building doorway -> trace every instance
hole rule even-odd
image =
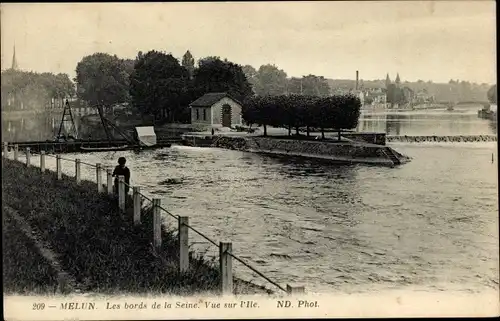
[[[227,104],[224,104],[222,107],[222,126],[225,127],[231,127],[231,106]]]

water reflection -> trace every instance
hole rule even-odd
[[[33,141],[39,141],[52,140],[58,133],[62,117],[62,111],[54,111],[56,112],[37,113],[24,113],[10,112],[2,113],[2,124],[1,122],[3,140],[12,142]],[[73,117],[79,138],[84,139],[92,139],[107,138],[103,129],[100,121],[91,120],[92,115],[90,109],[84,109],[88,111],[73,112]],[[73,133],[69,122],[63,122],[62,134]],[[112,127],[109,132],[114,137],[118,135]]]
[[[450,135],[475,135],[496,134],[496,122],[478,118],[476,110],[466,109],[458,109],[454,111],[420,111],[398,112],[363,113],[359,121],[358,130],[365,132],[384,132],[390,135],[441,135],[445,136]]]

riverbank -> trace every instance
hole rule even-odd
[[[4,294],[10,294],[21,293],[29,295],[34,294],[55,294],[58,286],[57,274],[50,264],[38,251],[36,247],[30,239],[23,234],[19,226],[12,217],[7,214],[4,207],[2,213],[3,256],[3,288]]]
[[[410,159],[391,148],[386,146],[352,141],[345,141],[327,140],[323,141],[300,139],[296,139],[277,137],[249,136],[229,136],[201,137],[194,135],[184,135],[185,143],[189,145],[200,146],[209,146],[234,150],[258,153],[322,159],[334,162],[351,163],[361,163],[393,166],[408,162]]]
[[[177,263],[179,252],[178,240],[171,227],[162,225],[162,248],[155,251],[151,245],[153,220],[150,207],[143,208],[142,224],[135,228],[132,222],[132,207],[128,205],[128,211],[123,219],[119,213],[115,200],[105,194],[96,194],[97,187],[95,183],[83,181],[78,186],[72,177],[64,175],[62,180],[57,180],[56,173],[48,172],[42,175],[37,167],[26,168],[24,164],[3,158],[2,166],[2,190],[3,210],[7,206],[17,211],[31,228],[36,231],[57,255],[63,270],[74,278],[80,291],[107,294],[154,294],[189,295],[202,293],[209,294],[219,293],[220,273],[214,262],[190,252],[190,270],[186,273],[179,273]],[[263,294],[271,291],[240,280],[234,279],[234,294]],[[23,288],[13,288],[13,292],[25,294]],[[43,278],[50,278],[50,273],[46,272]]]

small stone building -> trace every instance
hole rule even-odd
[[[220,127],[231,127],[237,125],[242,125],[242,104],[230,96],[226,93],[208,93],[190,103],[191,115],[191,124],[215,128]]]

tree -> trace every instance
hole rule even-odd
[[[116,104],[124,103],[129,100],[129,90],[130,62],[105,53],[97,53],[85,57],[77,64],[76,71],[76,82],[79,88],[78,93],[79,98],[85,101],[92,106],[101,106],[108,108]]]
[[[341,131],[344,129],[352,129],[357,127],[359,121],[361,106],[361,102],[359,98],[353,95],[345,95],[341,96],[337,96],[329,97],[331,101],[330,103],[334,106],[334,114],[333,128],[338,130],[338,138],[340,141],[341,135]]]
[[[490,88],[487,93],[488,100],[492,103],[496,104],[497,102],[497,86],[496,84]]]
[[[321,76],[308,75],[301,78],[296,78],[294,77],[289,80],[288,91],[291,94],[296,94],[310,96],[325,97],[330,95],[330,86],[325,78]]]
[[[178,120],[184,120],[188,115],[188,110],[187,106],[191,98],[189,90],[189,72],[179,64],[178,60],[171,55],[159,52],[153,50],[143,55],[136,61],[134,69],[130,77],[130,93],[134,106],[143,114],[154,115],[156,119],[164,118],[170,122]]]
[[[302,78],[293,77],[288,80],[288,93],[291,94],[302,95],[303,91],[302,80]]]
[[[272,96],[283,95],[287,93],[287,74],[282,70],[278,68],[274,65],[266,64],[268,65],[262,65],[257,72],[256,77],[256,83],[254,88],[256,95],[270,95]]]
[[[252,95],[252,88],[243,71],[241,66],[231,62],[226,59],[224,61],[217,57],[207,57],[199,61],[199,66],[195,71],[193,84],[195,92],[200,96],[206,93],[215,92],[226,92],[236,99],[242,101]]]
[[[49,78],[52,78],[52,97],[57,98],[65,98],[74,96],[76,92],[74,83],[70,80],[69,75],[60,73],[56,75]]]
[[[183,55],[181,64],[188,72],[190,79],[193,77],[195,68],[195,60],[189,50],[187,50],[187,52]]]
[[[242,67],[242,69],[248,81],[252,87],[254,93],[255,93],[255,89],[257,85],[258,80],[257,77],[257,71],[253,66],[249,65],[246,65]]]

